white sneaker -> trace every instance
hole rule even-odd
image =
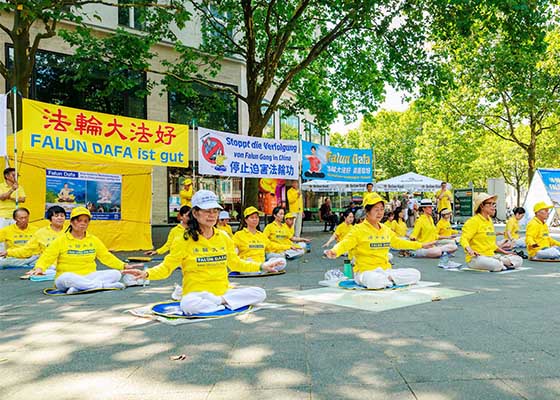
[[[182,298],[183,292],[182,287],[176,284],[175,283],[175,287],[173,293],[171,294],[171,298],[176,301],[180,301]]]
[[[135,278],[131,275],[127,274],[123,274],[122,279],[122,281],[126,287],[137,286],[146,286],[150,284],[149,280],[137,279],[133,279]]]

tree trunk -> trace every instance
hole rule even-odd
[[[530,187],[534,174],[536,170],[536,140],[531,140],[531,142],[527,150],[528,156],[527,166],[528,166],[527,172],[528,180],[528,187]]]
[[[262,137],[262,133],[265,125],[260,108],[261,107],[254,104],[248,104],[249,112],[249,126],[248,135],[254,137]],[[250,206],[254,206],[258,208],[259,180],[259,178],[245,178],[245,188],[243,208]]]

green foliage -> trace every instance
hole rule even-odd
[[[530,181],[538,162],[537,154],[539,138],[548,130],[554,129],[558,121],[553,117],[560,112],[560,76],[558,72],[558,23],[553,5],[547,1],[520,0],[515,2],[505,1],[495,1],[481,2],[472,0],[462,1],[456,0],[434,13],[433,48],[434,58],[440,60],[442,66],[446,66],[445,76],[452,77],[452,85],[424,85],[424,93],[439,94],[442,104],[454,110],[463,129],[476,129],[480,128],[516,145],[525,156],[527,175]],[[528,127],[528,134],[524,134],[524,127]]]

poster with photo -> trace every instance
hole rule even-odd
[[[121,220],[122,175],[105,174],[86,172],[46,169],[46,205],[45,212],[50,206],[57,205],[65,209],[68,219],[72,209],[78,206],[86,207],[91,213],[94,220]]]

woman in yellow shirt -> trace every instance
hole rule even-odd
[[[451,218],[452,212],[449,208],[445,208],[440,211],[440,217],[437,224],[436,223],[437,232],[439,239],[443,239],[452,240],[458,236],[458,230],[452,229],[450,220]]]
[[[416,221],[412,232],[410,235],[410,239],[424,243],[431,242],[435,242],[435,246],[427,249],[422,249],[416,252],[415,257],[437,258],[440,257],[445,253],[454,253],[457,249],[455,242],[439,235],[432,216],[433,206],[431,199],[421,199],[420,206],[421,214]]]
[[[343,214],[343,222],[337,226],[334,232],[329,239],[322,247],[328,247],[332,242],[336,241],[337,243],[341,241],[350,231],[353,225],[354,221],[354,215],[351,209],[347,209]]]
[[[380,222],[384,214],[384,200],[377,195],[370,195],[364,201],[364,207],[366,214],[365,221],[353,227],[350,233],[340,242],[331,249],[325,251],[326,256],[333,259],[351,250],[355,257],[354,278],[357,283],[371,289],[380,289],[395,285],[415,284],[421,279],[419,270],[409,268],[393,269],[388,260],[389,247],[400,249],[417,249],[431,247],[433,243],[422,243],[405,240],[400,238],[390,229]]]
[[[249,261],[254,261],[262,263],[266,260],[266,251],[273,253],[280,253],[292,247],[287,244],[283,245],[271,242],[264,234],[257,229],[260,221],[258,208],[251,206],[244,210],[244,217],[241,223],[240,229],[234,234],[233,239],[239,258]],[[286,261],[284,257],[280,257],[275,260],[280,260],[281,264],[274,267],[263,267],[263,270],[267,272],[280,271],[284,269],[286,265]],[[255,272],[260,269],[252,267],[248,269],[247,266],[238,266],[236,267],[230,266],[230,270],[241,272]],[[276,259],[272,258],[269,260],[273,261]]]
[[[140,279],[160,280],[169,277],[177,265],[181,265],[183,276],[183,294],[180,307],[184,313],[189,315],[203,313],[215,312],[226,308],[233,309],[262,302],[266,297],[264,289],[256,287],[248,287],[236,289],[230,288],[228,277],[228,266],[237,269],[239,264],[248,268],[255,267],[267,268],[278,266],[278,262],[267,262],[263,264],[253,261],[241,260],[236,253],[234,243],[225,233],[216,229],[215,227],[221,207],[215,194],[207,190],[200,190],[193,195],[192,202],[191,218],[183,237],[178,239],[174,242],[170,252],[165,258],[162,264],[151,268],[146,271],[130,270],[124,272]]]
[[[55,284],[57,289],[70,294],[80,291],[107,288],[116,288],[121,289],[125,287],[123,283],[119,282],[121,275],[121,270],[134,268],[143,266],[143,264],[127,264],[120,260],[108,251],[106,247],[98,237],[86,232],[92,215],[85,207],[75,207],[70,214],[70,225],[65,233],[53,241],[45,250],[38,260],[34,269],[31,274],[36,275],[44,274],[45,270],[55,263],[56,267]],[[96,271],[96,259],[113,269]]]
[[[401,207],[397,207],[394,212],[394,218],[391,224],[391,228],[399,237],[403,238],[407,237],[407,227],[406,223],[404,219],[404,209]]]
[[[463,227],[460,242],[465,251],[466,263],[470,268],[488,270],[494,272],[503,271],[501,270],[520,268],[524,259],[500,247],[496,243],[496,235],[492,219],[496,212],[496,205],[497,195],[492,195],[484,193],[479,193],[475,198],[474,205],[475,215],[466,221]],[[496,252],[502,255],[495,255]]]
[[[505,237],[505,241],[503,245],[504,248],[522,248],[526,247],[525,241],[525,237],[520,237],[519,232],[519,221],[524,217],[525,213],[525,209],[521,207],[516,207],[513,211],[513,215],[509,218],[506,224],[504,235]]]
[[[272,242],[282,245],[290,245],[289,249],[280,254],[275,253],[267,254],[267,258],[278,257],[283,255],[288,259],[293,259],[302,256],[305,251],[301,246],[294,243],[291,240],[294,235],[292,231],[287,225],[283,223],[285,214],[285,210],[280,207],[275,207],[272,212],[274,220],[266,226],[263,233]]]
[[[229,212],[222,210],[224,211],[220,211],[218,221],[216,225],[216,228],[225,232],[231,238],[233,238],[233,234],[231,226],[229,225],[230,217]]]

